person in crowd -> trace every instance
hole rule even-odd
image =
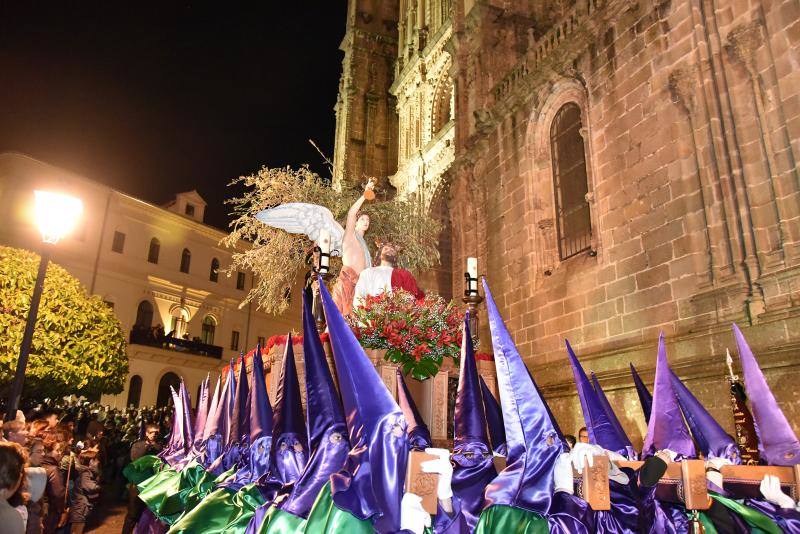
[[[99,475],[99,457],[96,449],[89,449],[79,454],[74,466],[75,474],[75,479],[69,515],[71,534],[82,534],[89,516],[99,495],[100,490]]]
[[[581,443],[589,443],[589,436],[588,431],[586,427],[581,427],[578,433],[578,442]]]
[[[25,472],[24,468],[27,461],[27,455],[23,447],[16,443],[4,442],[0,444],[0,528],[4,534],[25,534],[25,519],[17,507],[23,505],[25,501],[25,496],[21,489],[25,487]]]
[[[575,436],[570,434],[566,434],[565,433],[564,438],[571,451],[575,446],[577,441]]]
[[[158,441],[159,431],[159,426],[155,424],[148,424],[145,428],[145,432],[144,439],[135,442],[132,446],[130,452],[130,460],[134,461],[143,456],[151,454],[155,454],[162,449]],[[139,499],[137,486],[130,484],[129,488],[128,505],[127,512],[122,530],[123,534],[128,534],[132,532],[144,509],[144,503]]]
[[[55,430],[47,432],[43,441],[44,453],[41,463],[47,474],[47,481],[45,491],[45,495],[47,502],[47,513],[43,521],[43,533],[52,534],[65,525],[68,519],[64,513],[68,503],[67,486],[65,476],[60,467],[61,462],[65,455],[69,438],[64,431]]]

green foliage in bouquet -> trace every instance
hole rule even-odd
[[[55,397],[72,393],[89,397],[101,394],[116,394],[122,391],[128,371],[125,337],[120,324],[112,309],[97,296],[88,296],[80,282],[59,265],[49,263],[47,271],[26,374],[24,397]],[[13,379],[38,269],[39,256],[26,250],[0,246],[0,332],[4,333],[0,339],[0,388],[7,388]]]
[[[417,380],[424,380],[433,376],[437,373],[445,358],[451,358],[458,364],[460,349],[463,316],[452,302],[447,302],[439,295],[429,295],[419,302],[408,291],[399,290],[367,298],[362,305],[354,308],[348,319],[362,347],[374,349],[386,349],[385,359],[401,366],[404,374],[409,374]]]
[[[232,230],[222,243],[233,249],[243,240],[252,243],[252,248],[232,253],[232,264],[225,270],[230,274],[238,270],[248,270],[256,274],[257,284],[248,294],[243,304],[254,302],[267,313],[281,314],[289,307],[284,292],[292,286],[300,273],[308,269],[304,258],[314,244],[303,234],[293,234],[266,225],[256,219],[254,215],[265,209],[292,202],[317,204],[328,208],[339,223],[343,225],[349,208],[363,191],[354,189],[338,189],[331,187],[330,182],[304,166],[298,169],[262,167],[257,173],[237,178],[230,185],[245,186],[244,195],[226,201],[232,208]],[[376,251],[374,246],[375,240],[392,241],[402,248],[402,266],[413,271],[424,270],[439,264],[438,239],[441,225],[414,202],[395,198],[390,200],[366,202],[360,211],[370,215],[371,222],[366,237],[374,258]],[[341,263],[339,258],[333,257],[332,271],[337,273]]]

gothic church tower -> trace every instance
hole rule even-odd
[[[387,177],[395,173],[397,165],[397,141],[398,129],[395,98],[388,92],[393,80],[395,58],[397,54],[398,26],[398,0],[349,0],[346,32],[340,47],[344,54],[342,72],[336,106],[336,130],[334,156],[334,186],[339,187],[345,184],[365,182],[367,177],[376,177],[384,189],[388,186]]]

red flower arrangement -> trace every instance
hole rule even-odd
[[[439,295],[429,295],[420,301],[403,289],[366,298],[362,305],[354,309],[348,319],[359,342],[366,348],[387,350],[385,359],[401,365],[403,372],[419,380],[423,380],[435,375],[446,357],[452,358],[457,363],[459,358],[463,316],[452,302],[448,303]]]

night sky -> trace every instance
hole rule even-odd
[[[209,204],[205,222],[222,227],[228,221],[223,200],[233,194],[227,184],[231,178],[257,170],[261,166],[311,164],[316,171],[330,175],[309,137],[332,159],[335,121],[334,111],[343,54],[338,49],[345,30],[346,2],[342,0],[284,3],[270,1],[236,9],[218,2],[216,8],[187,2],[133,3],[48,2],[0,2],[0,151],[17,150],[154,203],[165,203],[178,191],[197,189]]]

